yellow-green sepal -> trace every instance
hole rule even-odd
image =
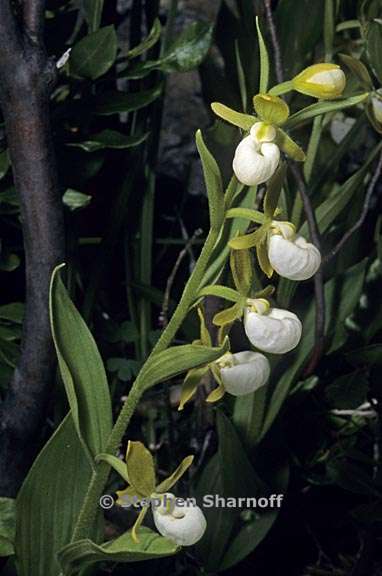
[[[261,242],[265,240],[271,224],[273,218],[277,212],[277,208],[280,196],[285,178],[286,174],[286,163],[281,161],[276,171],[272,177],[269,181],[264,199],[264,213],[267,219],[268,224],[265,228],[265,234],[263,234]]]
[[[275,142],[282,151],[288,156],[294,160],[299,162],[303,162],[307,159],[305,153],[301,147],[289,137],[287,133],[282,130],[281,128],[277,128],[276,134],[276,138]]]
[[[116,503],[121,506],[125,504],[127,499],[128,502],[133,502],[134,499],[139,500],[143,500],[141,499],[147,498],[147,495],[139,493],[133,486],[127,486],[126,488],[122,490],[116,491],[117,497]]]
[[[257,257],[260,268],[265,273],[268,278],[271,278],[273,274],[273,269],[268,258],[267,245],[266,241],[257,244],[256,249]]]
[[[154,463],[152,455],[143,444],[144,443],[129,440],[126,453],[126,464],[128,481],[131,486],[141,494],[149,497],[154,490],[156,485],[156,480]]]
[[[211,339],[206,323],[202,308],[199,306],[197,310],[200,322],[200,343],[205,346],[210,347],[212,346],[212,342]]]
[[[245,299],[242,300],[244,301],[236,303],[232,306],[221,311],[216,314],[213,319],[213,324],[217,326],[224,326],[232,323],[237,320],[241,318],[243,313]]]
[[[253,99],[253,103],[256,113],[263,122],[270,124],[279,126],[285,123],[290,114],[288,105],[280,97],[267,94],[256,94]]]
[[[251,252],[247,249],[242,250],[232,250],[230,254],[230,267],[235,286],[239,293],[243,296],[247,296],[251,289],[253,281],[253,260]]]
[[[267,232],[271,223],[270,222],[264,224],[259,228],[253,232],[245,235],[233,238],[229,241],[229,245],[232,249],[237,250],[242,250],[251,248],[255,247],[259,243],[263,242],[267,235]]]
[[[214,403],[220,400],[225,394],[225,389],[222,382],[219,369],[216,364],[211,366],[211,370],[213,374],[215,380],[218,386],[210,392],[206,399],[207,403]]]
[[[218,102],[214,102],[210,105],[213,111],[217,116],[226,121],[242,129],[242,130],[249,131],[254,124],[259,120],[254,116],[236,111],[232,109],[225,105]]]
[[[204,366],[193,368],[188,371],[182,385],[181,391],[180,402],[178,407],[178,411],[182,410],[187,402],[193,397],[202,378],[207,373],[209,369],[208,365],[204,365]]]
[[[171,475],[160,483],[156,488],[156,493],[165,493],[169,491],[175,484],[185,473],[192,463],[194,459],[194,455],[190,455],[185,457],[180,464]]]
[[[373,83],[370,75],[368,70],[364,64],[360,60],[353,57],[349,55],[340,53],[339,57],[345,64],[355,76],[366,91],[373,91]]]
[[[215,389],[211,391],[211,393],[207,396],[206,401],[206,402],[210,403],[214,403],[222,399],[225,394],[225,390],[223,386],[219,384]]]

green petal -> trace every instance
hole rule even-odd
[[[207,373],[209,368],[208,365],[203,365],[205,366],[194,368],[189,370],[184,380],[181,391],[180,403],[177,411],[183,410],[184,406],[194,395],[202,377]]]
[[[257,245],[256,249],[257,251],[257,256],[260,267],[265,274],[266,274],[268,278],[271,278],[273,274],[273,269],[269,261],[266,242]]]
[[[241,250],[251,248],[262,242],[266,236],[267,232],[268,226],[263,225],[253,232],[249,234],[235,238],[231,239],[229,242],[229,246],[233,249],[237,250]]]
[[[135,543],[139,543],[138,533],[137,533],[142,523],[144,518],[148,511],[148,507],[144,507],[140,512],[132,528],[131,533],[132,538]]]
[[[181,463],[171,475],[160,483],[156,488],[156,492],[160,493],[164,493],[169,491],[172,487],[184,474],[191,465],[194,459],[194,455],[190,455],[183,459]]]
[[[282,151],[286,154],[291,158],[296,161],[302,162],[306,160],[306,155],[302,148],[295,143],[284,131],[279,128],[277,130],[276,143]]]
[[[233,305],[233,306],[219,312],[214,316],[213,320],[213,324],[217,326],[222,326],[233,323],[236,320],[241,318],[243,313],[243,305],[241,302]]]

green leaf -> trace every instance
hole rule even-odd
[[[173,555],[180,550],[179,546],[147,528],[142,527],[139,532],[139,543],[134,542],[129,531],[118,538],[100,545],[96,544],[90,540],[86,539],[75,542],[70,544],[61,550],[59,554],[59,560],[65,576],[73,576],[86,567],[94,563],[107,561],[112,562],[135,562],[152,559],[157,559]]]
[[[357,371],[350,374],[346,374],[341,376],[328,385],[325,389],[325,396],[330,405],[337,409],[355,409],[357,408],[366,401],[369,388],[368,380],[359,372]]]
[[[182,385],[178,410],[179,411],[183,410],[185,405],[194,395],[201,380],[204,376],[209,371],[209,367],[207,364],[197,368],[193,368],[188,371]]]
[[[368,23],[366,38],[366,44],[369,61],[374,73],[378,79],[380,84],[382,84],[382,64],[381,60],[382,44],[382,26],[381,21],[375,20]]]
[[[139,383],[145,390],[162,381],[167,380],[187,370],[215,361],[227,351],[230,345],[227,340],[219,347],[207,347],[196,344],[176,346],[171,347],[164,351],[154,354],[141,371],[139,375]]]
[[[71,189],[67,189],[62,198],[63,203],[72,211],[82,208],[86,207],[91,202],[92,196],[82,193],[76,190]]]
[[[68,146],[80,148],[87,152],[92,152],[104,149],[126,149],[138,146],[146,140],[149,134],[148,132],[135,135],[126,135],[114,130],[106,129],[101,132],[90,137],[85,141],[67,144]]]
[[[91,32],[95,32],[100,26],[104,0],[82,0],[83,9],[87,23]]]
[[[226,121],[248,132],[258,119],[254,116],[238,112],[218,102],[211,103],[211,107],[214,113],[221,118]]]
[[[255,550],[269,532],[280,511],[278,507],[262,510],[258,513],[252,515],[252,519],[241,528],[227,548],[224,555],[219,568],[223,571],[233,566],[239,562],[254,550]],[[289,481],[289,466],[285,465],[273,471],[272,484],[273,493],[278,494],[282,494],[286,492]],[[274,463],[272,467],[274,470]]]
[[[306,160],[306,155],[302,148],[293,140],[280,128],[277,129],[275,144],[276,143],[281,150],[291,158],[296,161],[303,162]]]
[[[174,42],[169,46],[164,55],[158,63],[161,70],[168,72],[176,71],[180,72],[184,72],[192,70],[198,67],[204,59],[210,48],[212,40],[213,28],[210,24],[203,22],[194,22],[179,34]]]
[[[14,545],[16,526],[16,513],[15,500],[10,498],[0,497],[0,557],[9,556],[14,554]]]
[[[215,296],[233,302],[237,302],[241,301],[242,297],[240,293],[235,290],[231,288],[219,285],[210,285],[202,288],[198,294],[198,298],[206,296]]]
[[[164,493],[168,492],[185,473],[193,462],[194,458],[193,454],[184,458],[181,463],[171,475],[160,483],[156,488],[156,492],[160,493]]]
[[[128,93],[117,91],[113,91],[106,93],[101,96],[97,97],[95,109],[95,113],[99,115],[108,115],[138,110],[147,106],[161,96],[163,89],[163,83],[159,81],[153,88],[143,91],[132,93]]]
[[[105,74],[111,67],[114,63],[117,53],[117,37],[114,26],[107,26],[89,34],[77,43],[73,48],[70,54],[70,71],[71,75],[81,78],[87,78],[93,80]]]
[[[224,195],[221,174],[218,166],[214,158],[206,146],[203,139],[201,131],[199,129],[196,134],[196,144],[202,163],[205,182],[207,190],[207,194],[208,198],[211,228],[214,229],[219,230],[224,220]]]
[[[315,117],[319,115],[342,110],[359,104],[365,101],[368,97],[368,93],[365,93],[347,98],[343,98],[331,101],[324,101],[313,104],[291,115],[284,126],[288,129],[294,129],[307,120]]]
[[[371,345],[358,349],[351,351],[346,354],[348,361],[355,365],[365,365],[372,366],[376,365],[378,366],[382,365],[382,344],[371,344]]]
[[[17,497],[17,523],[15,547],[18,576],[56,576],[60,571],[56,556],[58,551],[70,541],[71,535],[90,481],[92,470],[83,447],[78,438],[70,412],[37,457]]]
[[[380,143],[372,149],[366,161],[360,169],[356,172],[339,188],[335,188],[333,192],[316,210],[316,217],[319,229],[322,235],[328,230],[339,214],[341,213],[351,200],[356,192],[363,183],[370,166],[382,147],[382,143]],[[298,232],[303,236],[308,236],[308,224],[305,222]]]
[[[150,49],[157,43],[161,35],[162,28],[159,19],[156,18],[150,31],[149,35],[139,44],[133,48],[129,50],[127,54],[127,58],[133,59],[148,51]]]
[[[129,484],[140,493],[146,496],[150,496],[154,491],[156,484],[154,461],[152,455],[142,443],[138,441],[129,441],[127,446],[126,459],[127,475]]]
[[[19,302],[12,303],[0,306],[0,319],[19,324],[22,324],[23,319],[24,315],[24,303]]]
[[[256,16],[256,26],[259,46],[260,62],[260,73],[259,88],[259,92],[266,93],[268,89],[269,77],[269,59],[267,49],[260,29],[259,20],[258,16]]]
[[[348,55],[344,54],[339,54],[340,58],[350,70],[358,80],[364,88],[364,89],[368,91],[373,90],[373,83],[371,79],[370,75],[366,67],[360,60]]]
[[[59,266],[52,273],[50,292],[50,312],[52,332],[60,370],[77,432],[93,456],[104,451],[112,426],[112,413],[109,389],[103,364],[93,338],[84,321],[70,299],[59,275]]]

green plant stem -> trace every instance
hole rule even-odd
[[[145,368],[151,362],[155,361],[155,354],[165,350],[170,344],[186,316],[193,301],[195,294],[198,290],[220,231],[216,229],[211,229],[192,273],[185,287],[180,301],[170,321],[144,365]],[[96,464],[86,496],[73,532],[72,541],[88,537],[95,523],[98,509],[98,503],[107,480],[110,467],[105,461]],[[114,454],[117,450],[136,407],[144,391],[144,384],[138,375],[129,393],[112,431],[105,451],[110,454]]]

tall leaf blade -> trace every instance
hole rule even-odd
[[[107,441],[112,427],[112,410],[109,390],[104,366],[93,338],[84,321],[70,299],[59,275],[59,267],[53,272],[50,293],[50,308],[52,332],[61,374],[65,387],[75,426],[80,437],[93,456],[105,450]]]
[[[219,229],[224,219],[224,196],[222,180],[220,170],[214,158],[205,144],[200,130],[198,130],[196,134],[196,143],[202,163],[204,176],[206,185],[209,204],[211,227],[215,229]]]
[[[85,495],[91,474],[91,467],[77,435],[70,412],[37,457],[20,491],[16,501],[17,518],[15,547],[18,576],[59,576],[60,570],[56,557],[57,552],[70,541],[71,534]]]

